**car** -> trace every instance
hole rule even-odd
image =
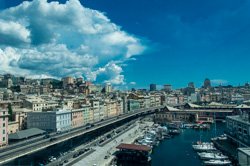
[[[55,141],[57,139],[55,138],[50,138],[49,142],[50,141]]]
[[[50,157],[49,158],[50,163],[51,162],[56,160],[56,157],[52,156]]]
[[[74,158],[78,157],[79,155],[78,154],[74,154],[73,157]]]
[[[85,151],[89,151],[91,149],[89,148],[85,148]]]
[[[108,156],[105,156],[104,159],[108,159]]]
[[[68,160],[64,160],[64,163],[68,163]]]
[[[43,138],[46,139],[51,137],[49,136],[51,135],[47,134],[46,135],[45,134]]]

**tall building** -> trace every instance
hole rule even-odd
[[[169,92],[172,90],[172,85],[168,84],[164,84],[166,85],[163,85],[163,90]]]
[[[211,83],[209,79],[207,77],[204,81],[204,83],[203,87],[206,89],[212,88],[211,87]]]
[[[8,133],[7,135],[8,129],[8,111],[5,109],[0,108],[0,147],[8,145]]]
[[[150,84],[150,91],[156,91],[157,87],[156,89],[156,84]]]
[[[111,83],[106,83],[105,86],[105,92],[107,93],[111,93],[112,91],[112,87]]]

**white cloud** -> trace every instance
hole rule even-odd
[[[27,74],[31,76],[38,77],[42,75],[54,77],[62,77],[67,75],[78,76],[82,75],[91,81],[95,80],[103,82],[109,81],[115,84],[124,84],[125,80],[122,68],[127,60],[133,59],[135,55],[139,55],[145,50],[145,46],[141,45],[141,40],[121,30],[121,28],[113,23],[101,12],[84,7],[80,4],[79,0],[69,0],[64,5],[54,1],[49,3],[45,0],[35,0],[31,2],[26,1],[19,5],[11,8],[0,11],[0,61],[0,72],[20,73]]]
[[[0,19],[0,43],[8,45],[13,45],[25,43],[29,43],[30,41],[30,31],[28,30],[22,25],[16,22],[11,21],[7,21],[3,20]]]
[[[130,85],[136,85],[136,82],[130,82]]]

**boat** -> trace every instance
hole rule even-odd
[[[209,159],[215,160],[219,160],[228,159],[228,157],[220,153],[214,152],[209,153],[205,152],[202,152],[197,154],[199,155],[201,159],[206,160],[211,160]]]
[[[213,166],[213,165],[217,166],[224,165],[231,165],[231,161],[229,160],[207,160],[209,161],[204,161],[204,164],[208,166]]]
[[[171,129],[170,131],[169,129],[169,134],[173,135],[177,135],[181,133],[181,131],[177,129]]]
[[[215,151],[216,149],[213,144],[209,143],[205,143],[201,144],[193,145],[192,146],[195,151]]]

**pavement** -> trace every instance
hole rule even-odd
[[[144,122],[143,124],[136,122],[134,127],[122,134],[117,137],[110,142],[106,144],[103,146],[98,146],[92,147],[95,151],[84,158],[78,162],[73,165],[76,166],[106,166],[110,165],[111,161],[113,160],[115,156],[112,154],[117,151],[116,147],[121,143],[133,143],[136,138],[143,135],[143,129],[142,131],[143,126],[153,125],[150,123]],[[104,158],[106,156],[109,158]]]

